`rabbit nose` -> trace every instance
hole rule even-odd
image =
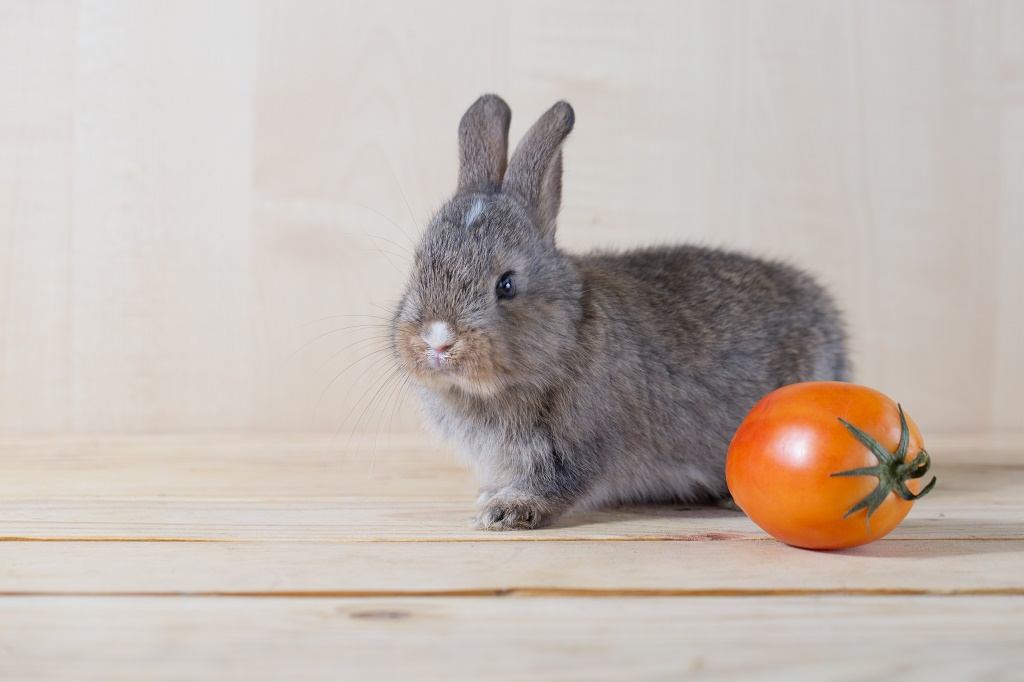
[[[443,353],[451,348],[455,340],[455,336],[448,324],[442,321],[433,321],[426,329],[422,336],[424,340],[435,353]]]

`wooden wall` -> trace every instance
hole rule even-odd
[[[457,117],[480,92],[498,91],[513,105],[513,138],[553,101],[566,97],[577,109],[577,126],[568,144],[561,240],[568,249],[687,240],[740,248],[801,263],[829,284],[850,316],[859,378],[899,398],[928,433],[1024,432],[1024,111],[1024,2],[328,2],[206,2],[3,0],[0,4],[0,433],[416,429],[416,411],[387,385],[363,414],[387,368],[372,353],[379,327],[337,328],[377,323],[400,288],[410,240],[454,185]]]

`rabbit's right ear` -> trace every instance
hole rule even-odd
[[[511,115],[509,106],[498,95],[486,94],[475,101],[464,114],[459,124],[459,162],[458,193],[496,192],[500,189],[507,164],[508,137]]]

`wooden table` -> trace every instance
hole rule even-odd
[[[940,484],[890,537],[856,550],[828,553],[795,550],[769,539],[741,514],[720,509],[661,507],[577,515],[547,530],[496,534],[469,529],[474,487],[469,475],[442,449],[420,436],[391,436],[346,443],[344,438],[272,437],[5,438],[0,451],[0,679],[190,680],[601,679],[879,679],[1024,679],[1024,441],[986,438],[929,442]]]

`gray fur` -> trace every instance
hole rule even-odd
[[[730,437],[758,398],[780,386],[799,381],[848,379],[843,323],[828,294],[807,275],[791,267],[720,250],[683,246],[571,255],[556,248],[554,236],[561,186],[561,144],[573,126],[573,111],[566,102],[556,104],[528,131],[502,178],[507,141],[494,142],[493,131],[508,130],[507,105],[492,94],[473,104],[460,125],[460,181],[458,193],[434,216],[416,252],[410,280],[393,320],[392,339],[402,369],[414,376],[431,422],[461,447],[482,483],[477,526],[489,529],[533,528],[550,522],[569,509],[641,502],[713,501],[727,497],[723,462]],[[456,335],[441,369],[429,365],[423,334],[435,320],[447,322]],[[494,283],[507,271],[515,272],[517,296],[498,301]],[[484,206],[468,229],[464,219],[479,200]]]
[[[458,192],[492,192],[499,191],[506,168],[508,133],[512,113],[508,106],[501,98],[494,95],[483,95],[463,115],[459,128],[459,146],[460,168],[458,182]]]

